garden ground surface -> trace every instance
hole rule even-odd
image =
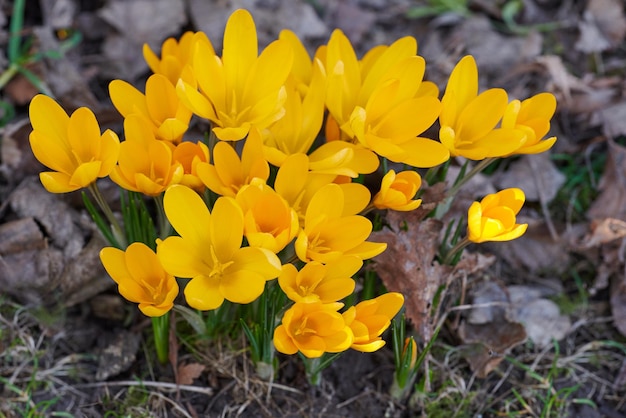
[[[253,1],[152,0],[44,1],[27,0],[22,36],[32,41],[23,54],[45,54],[28,66],[44,90],[51,92],[68,111],[84,105],[93,109],[102,126],[121,131],[121,119],[107,98],[107,82],[119,77],[141,88],[149,72],[140,52],[144,42],[157,50],[166,36],[178,36],[186,30],[203,30],[218,46],[226,19],[235,8],[246,7],[255,18],[261,47],[277,37],[280,28],[292,28],[312,51],[340,27],[361,54],[377,44],[388,44],[403,36],[415,36],[428,65],[426,78],[443,87],[457,60],[471,53],[478,63],[481,88],[502,87],[513,97],[523,99],[542,91],[552,92],[559,102],[550,133],[560,138],[550,153],[500,162],[470,184],[451,213],[461,216],[471,200],[505,187],[521,187],[528,199],[522,215],[529,232],[514,243],[470,247],[463,265],[451,275],[422,277],[413,282],[398,280],[418,297],[407,301],[407,309],[421,301],[428,287],[445,287],[445,297],[430,319],[414,326],[419,342],[438,324],[442,325],[409,399],[397,400],[388,395],[393,378],[393,355],[388,346],[372,355],[349,351],[324,372],[320,386],[308,385],[300,358],[281,357],[276,376],[270,383],[256,376],[242,337],[236,333],[213,338],[192,337],[181,320],[171,364],[160,366],[154,357],[149,321],[122,299],[99,264],[98,251],[104,244],[83,209],[80,194],[53,196],[43,190],[36,176],[42,169],[29,151],[27,105],[39,88],[19,74],[0,90],[0,274],[0,416],[170,416],[361,417],[450,416],[626,417],[626,279],[624,257],[626,230],[626,18],[621,0],[558,1],[554,0],[429,0]],[[426,222],[406,231],[415,242],[415,252],[395,256],[420,258],[436,245],[439,234]],[[7,50],[13,2],[0,0],[0,51]],[[116,189],[104,182],[101,187],[113,197]],[[436,189],[423,198],[436,203]],[[6,56],[0,56],[0,69],[7,68]],[[199,136],[203,128],[199,123],[193,127]],[[428,262],[427,271],[441,272]]]

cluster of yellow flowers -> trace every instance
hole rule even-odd
[[[386,172],[375,196],[355,178],[378,171],[380,158],[421,169],[438,166],[454,155],[474,160],[545,151],[557,138],[545,139],[556,104],[554,97],[546,92],[526,100],[509,102],[505,90],[491,89],[478,95],[478,75],[473,57],[464,57],[453,71],[441,101],[436,84],[423,80],[425,65],[413,37],[405,37],[388,46],[377,46],[358,59],[348,39],[339,29],[333,32],[327,44],[319,48],[312,59],[294,32],[285,30],[259,54],[254,20],[246,10],[235,10],[226,24],[221,57],[205,34],[186,32],[179,40],[167,39],[159,56],[146,46],[143,54],[153,73],[146,82],[145,94],[120,79],[110,83],[111,100],[124,119],[124,142],[112,131],[101,132],[93,112],[81,107],[70,116],[51,98],[38,94],[29,108],[33,129],[30,141],[35,156],[51,170],[40,175],[44,188],[57,194],[92,186],[98,178],[108,177],[125,190],[163,197],[163,211],[176,233],[151,243],[131,243],[126,249],[104,248],[100,260],[119,287],[119,292],[149,316],[161,316],[170,310],[178,293],[177,278],[190,278],[183,291],[188,306],[200,310],[214,310],[225,301],[247,304],[263,294],[267,281],[275,279],[292,303],[273,334],[276,350],[289,354],[300,352],[310,358],[349,349],[373,351],[385,344],[380,336],[403,305],[403,295],[390,292],[342,311],[342,300],[356,289],[353,277],[367,260],[385,251],[386,244],[366,241],[372,230],[372,222],[362,214],[373,208],[409,211],[421,206],[416,196],[422,179],[414,169]],[[525,226],[516,224],[516,215],[525,200],[520,189],[509,189],[470,208],[468,235],[473,242],[512,239],[524,233]],[[208,142],[183,140],[193,115],[211,122],[211,138]],[[439,119],[439,141],[420,136]],[[316,141],[324,125],[325,142]]]

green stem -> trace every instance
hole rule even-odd
[[[460,241],[453,247],[448,251],[442,263],[444,265],[451,265],[456,255],[460,252],[472,242],[470,241],[467,237]]]
[[[169,325],[170,313],[169,312],[159,317],[151,317],[156,351],[158,359],[161,364],[167,364],[169,353]]]
[[[122,248],[126,248],[127,244],[126,239],[124,232],[119,223],[117,219],[114,215],[110,207],[102,195],[95,181],[88,186],[89,191],[109,222],[111,226],[113,234]]]
[[[9,67],[1,74],[0,75],[0,89],[1,89],[17,74],[19,70],[19,66],[13,63],[9,65]]]
[[[18,59],[21,42],[21,34],[23,27],[24,15],[26,0],[15,0],[12,13],[10,27],[10,33],[7,52],[7,58],[11,64],[15,64]]]
[[[455,183],[452,188],[447,191],[446,196],[451,197],[455,196],[459,189],[465,184],[473,177],[477,174],[481,172],[494,161],[497,159],[494,157],[490,157],[480,161],[464,176]]]
[[[164,203],[163,199],[164,195],[163,193],[154,197],[155,202],[157,210],[157,214],[158,230],[159,238],[164,239],[170,235],[171,230],[171,226],[165,214],[164,207]]]

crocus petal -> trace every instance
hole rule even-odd
[[[51,193],[65,193],[77,190],[81,188],[82,186],[70,183],[70,176],[64,173],[54,172],[41,172],[40,175],[40,180],[42,184],[47,191]]]
[[[281,353],[290,355],[298,353],[298,347],[294,343],[290,336],[286,333],[286,328],[284,325],[280,325],[274,330],[273,342],[275,347],[277,351]]]
[[[191,308],[202,310],[211,310],[216,309],[222,305],[224,298],[220,291],[219,281],[205,276],[198,276],[189,281],[184,290],[185,299]]]
[[[164,209],[167,217],[174,228],[183,238],[199,248],[207,248],[212,243],[207,230],[211,219],[211,215],[208,210],[205,203],[196,192],[186,186],[176,185],[172,185],[166,192],[164,198]]]

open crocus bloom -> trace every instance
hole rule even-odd
[[[313,260],[325,263],[339,259],[344,256],[355,255],[363,260],[374,257],[386,249],[386,244],[366,241],[372,230],[372,223],[366,218],[359,215],[344,215],[344,192],[338,184],[328,184],[319,189],[311,200],[307,208],[303,228],[300,232],[295,243],[296,253],[301,260],[307,262]]]
[[[120,147],[119,139],[113,131],[108,130],[101,134],[99,125],[92,111],[84,107],[78,109],[70,116],[50,97],[40,94],[32,99],[29,109],[30,118],[33,129],[29,138],[32,151],[36,158],[44,165],[54,171],[40,173],[40,179],[46,190],[52,193],[64,193],[74,191],[88,186],[98,178],[106,177],[114,168],[118,158]]]
[[[252,17],[248,11],[239,8],[228,19],[224,33],[223,50],[221,58],[216,55],[213,46],[205,36],[195,40],[192,62],[193,73],[199,89],[182,79],[178,81],[177,90],[179,97],[194,114],[209,120],[214,124],[213,132],[221,140],[236,141],[245,138],[252,125],[262,130],[283,116],[286,97],[285,83],[292,67],[293,55],[291,46],[287,41],[277,40],[268,45],[259,56],[258,51],[256,27]]]
[[[344,305],[338,302],[326,304],[320,302],[306,303],[297,302],[290,309],[286,311],[282,319],[282,324],[275,329],[273,340],[277,351],[286,354],[294,354],[299,351],[308,358],[319,358],[325,353],[335,353],[347,350],[353,341],[353,335],[351,330],[346,324],[341,314],[336,311]]]
[[[155,253],[145,244],[136,242],[132,244],[124,251],[111,247],[107,247],[101,250],[100,257],[103,265],[113,280],[117,283],[120,294],[128,300],[139,304],[139,308],[146,316],[155,317],[161,316],[168,312],[173,307],[174,301],[179,292],[179,288],[175,278],[164,270]]]
[[[199,195],[190,188],[180,185],[174,185],[167,190],[164,197],[164,207],[167,218],[180,236],[172,236],[158,242],[157,254],[166,271],[178,277],[191,278],[184,291],[187,302],[193,309],[208,310],[219,308],[225,299],[232,302],[244,304],[252,302],[263,293],[266,281],[277,277],[281,270],[281,263],[277,256],[267,249],[256,247],[242,247],[244,226],[244,217],[241,209],[235,200],[229,197],[218,197],[211,213]]]
[[[440,140],[449,151],[451,156],[460,156],[474,160],[480,160],[491,157],[501,157],[509,154],[523,145],[527,138],[524,131],[511,126],[497,126],[505,112],[508,102],[508,94],[502,89],[493,88],[478,94],[478,73],[475,61],[472,56],[467,56],[460,60],[451,73],[442,101],[443,108],[439,117],[440,125]]]
[[[299,272],[293,264],[283,265],[281,274],[278,279],[279,285],[288,298],[296,302],[312,302],[319,301],[326,303],[338,301],[354,292],[355,282],[352,277],[361,267],[363,263],[360,258],[353,256],[351,257],[344,257],[339,260],[325,264],[313,261],[305,265]]]

